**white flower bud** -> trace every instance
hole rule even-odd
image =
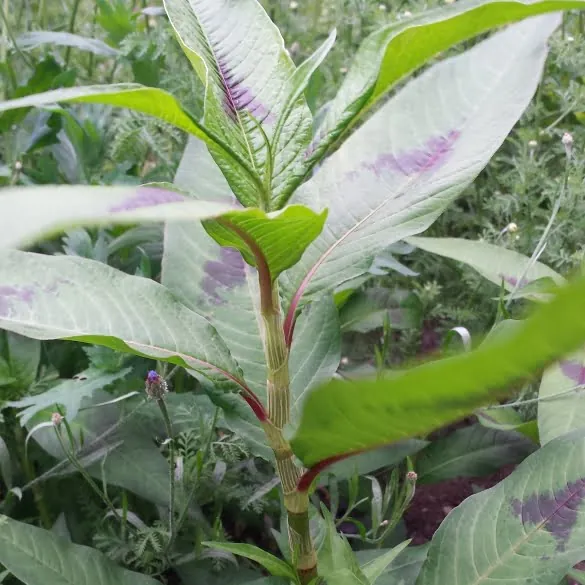
[[[507,231],[511,233],[515,233],[518,229],[518,227],[516,223],[512,222],[510,223],[509,223],[506,229]]]
[[[51,421],[53,425],[57,427],[61,424],[63,420],[63,416],[59,413],[58,412],[54,412],[51,416]]]
[[[528,147],[532,150],[536,149],[538,145],[538,142],[535,140],[530,140],[528,143]]]
[[[562,137],[561,141],[565,149],[565,150],[567,157],[570,157],[572,152],[573,142],[573,137],[570,133],[566,132],[565,132]]]
[[[293,1],[290,2],[289,6],[291,10],[296,10],[298,7],[298,2],[297,2],[293,0]]]
[[[20,172],[22,170],[23,166],[22,162],[20,161],[16,161],[14,164],[14,169],[16,172]]]

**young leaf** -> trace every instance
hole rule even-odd
[[[268,572],[274,576],[286,577],[296,582],[296,575],[293,569],[285,562],[271,554],[255,546],[242,543],[218,542],[202,542],[204,546],[232,553],[252,560],[262,565]]]
[[[548,278],[560,285],[564,283],[565,279],[552,269],[542,263],[536,262],[526,271],[530,263],[530,258],[512,250],[484,242],[453,238],[443,238],[409,237],[407,241],[425,251],[462,262],[477,270],[484,277],[498,286],[504,286],[506,290],[511,291],[517,287],[519,278],[522,278],[521,287],[525,286],[539,279]]]
[[[341,457],[429,431],[448,422],[460,418],[504,393],[507,385],[528,375],[533,371],[572,351],[585,342],[585,277],[560,290],[552,302],[541,306],[532,316],[506,335],[499,336],[464,354],[426,364],[380,380],[366,380],[351,382],[335,380],[313,391],[306,400],[299,427],[291,443],[295,453],[307,467],[316,466],[306,481],[329,463]]]
[[[384,552],[374,559],[361,566],[362,572],[368,580],[369,585],[375,585],[379,578],[402,551],[408,546],[411,541],[407,540],[391,549]]]
[[[292,201],[318,207],[329,207],[327,227],[283,281],[291,304],[287,315],[286,334],[291,340],[295,312],[299,303],[367,272],[374,257],[392,243],[426,229],[455,197],[475,178],[501,144],[531,99],[539,80],[547,51],[547,40],[559,23],[559,16],[540,17],[515,25],[485,41],[465,53],[434,66],[412,82],[385,105],[353,135],[323,165],[315,176],[298,190]]]
[[[53,585],[115,585],[157,585],[158,581],[144,575],[121,568],[95,549],[74,544],[67,540],[58,537],[53,533],[12,519],[5,516],[0,516],[0,562],[18,579],[26,585],[45,585],[49,582]]]
[[[22,50],[30,50],[46,44],[53,46],[66,46],[90,52],[96,55],[110,57],[116,57],[121,53],[116,49],[111,47],[99,39],[90,38],[62,31],[30,31],[19,35],[16,39],[16,46]]]
[[[119,351],[132,353],[174,363],[195,370],[220,382],[227,378],[245,387],[237,366],[216,330],[202,317],[181,304],[167,289],[151,280],[127,275],[101,263],[77,257],[47,256],[31,253],[7,250],[0,252],[0,327],[36,339],[71,339],[106,346]]]
[[[428,545],[407,547],[389,565],[378,579],[375,585],[414,585],[421,567],[427,555]],[[364,550],[356,552],[356,556],[363,569],[367,564],[374,561],[387,551],[374,550]]]
[[[372,33],[361,45],[337,95],[328,105],[326,115],[317,130],[308,152],[312,165],[316,163],[340,137],[378,104],[399,81],[422,66],[430,59],[460,42],[481,34],[491,29],[535,15],[553,11],[584,8],[583,0],[566,1],[560,0],[511,0],[504,3],[494,0],[467,0],[421,13],[411,18],[392,23]]]
[[[259,190],[223,153],[212,147],[211,153],[222,170],[237,197],[245,204],[271,208],[270,196],[277,198],[302,173],[306,148],[310,139],[312,117],[303,97],[296,100],[278,137],[274,134],[277,122],[287,105],[285,99],[290,93],[290,79],[296,69],[286,51],[279,31],[256,0],[164,0],[169,18],[192,65],[206,87],[204,120],[206,125],[226,143],[230,145],[262,181],[265,187]]]
[[[496,471],[505,465],[519,462],[536,449],[536,445],[531,441],[519,433],[511,431],[502,431],[486,428],[479,424],[457,430],[448,436],[434,442],[417,455],[416,462],[417,482],[421,484],[439,482],[456,477],[480,477]]]
[[[417,585],[436,585],[448,583],[463,585],[486,585],[496,581],[511,584],[530,583],[534,585],[548,585],[559,582],[570,568],[582,559],[585,542],[585,517],[583,513],[583,502],[585,495],[585,431],[581,429],[550,442],[528,458],[509,476],[496,486],[470,497],[449,514],[434,536]]]
[[[541,444],[543,445],[556,438],[578,428],[585,427],[585,413],[583,407],[585,399],[585,360],[585,351],[581,351],[566,357],[546,370],[542,378],[538,398],[543,399],[538,405],[538,427]],[[557,394],[561,394],[556,398],[552,397]]]

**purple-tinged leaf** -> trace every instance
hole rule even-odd
[[[544,585],[560,582],[570,568],[582,559],[585,543],[585,429],[581,429],[553,440],[530,456],[510,475],[496,486],[472,496],[451,512],[435,534],[416,585],[436,585],[448,583],[463,585],[490,585],[494,583]]]
[[[147,187],[141,187],[136,190],[136,193],[129,196],[109,209],[110,213],[115,213],[125,211],[130,211],[143,208],[153,207],[167,203],[180,202],[185,202],[186,198],[178,193],[171,191],[157,188]]]
[[[560,368],[564,375],[574,381],[576,385],[580,385],[585,384],[585,366],[583,362],[566,360],[560,362]]]
[[[227,247],[220,247],[219,260],[209,260],[204,263],[204,268],[205,276],[202,282],[202,289],[211,303],[216,304],[222,304],[226,302],[225,293],[244,284],[246,280],[246,276],[245,263],[239,251],[235,249]]]

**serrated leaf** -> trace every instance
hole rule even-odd
[[[435,441],[418,454],[416,461],[416,468],[419,483],[434,483],[457,477],[480,477],[496,471],[505,465],[519,462],[536,449],[535,444],[520,434],[512,431],[504,431],[486,428],[479,423],[465,428],[456,430],[447,437]]]
[[[131,368],[126,368],[114,373],[106,373],[102,371],[91,368],[82,372],[70,380],[65,380],[43,393],[27,396],[17,401],[6,402],[6,406],[23,409],[18,415],[22,425],[26,425],[29,420],[39,412],[48,408],[54,408],[56,404],[63,406],[68,420],[72,420],[76,417],[84,399],[92,396],[95,391],[103,388],[124,377],[131,372]]]
[[[218,333],[204,318],[181,304],[167,289],[151,280],[127,275],[98,262],[75,257],[53,257],[25,252],[7,250],[0,253],[0,327],[36,339],[68,339],[86,342],[181,365],[209,376],[220,383],[227,378],[242,384],[241,375],[236,364]]]
[[[97,55],[109,57],[117,57],[121,52],[100,40],[62,31],[30,31],[19,35],[16,39],[16,46],[22,50],[30,50],[46,44],[54,46],[65,46],[93,53]]]
[[[412,17],[388,24],[368,36],[359,48],[336,96],[328,105],[326,113],[316,132],[308,153],[315,163],[348,130],[385,98],[390,90],[402,79],[422,66],[430,59],[460,42],[486,32],[491,29],[535,15],[553,11],[584,8],[583,1],[543,0],[511,0],[504,3],[494,0],[463,0],[456,3],[417,14]]]
[[[538,405],[538,427],[540,440],[542,445],[568,432],[585,426],[585,414],[584,410],[585,402],[585,351],[581,350],[563,359],[546,370],[542,377],[538,396],[541,400]],[[556,399],[552,397],[561,393]]]
[[[564,283],[565,279],[551,268],[539,262],[532,263],[529,258],[515,251],[484,242],[453,238],[441,238],[411,237],[406,240],[417,247],[428,252],[452,259],[469,265],[487,279],[498,286],[503,286],[506,290],[511,292],[517,288],[523,288],[538,280],[546,278],[559,285]]]
[[[53,585],[115,585],[157,585],[158,582],[150,577],[121,568],[95,549],[78,545],[58,537],[52,532],[19,522],[5,516],[0,516],[0,562],[18,579],[26,585],[46,585],[48,581]]]
[[[204,123],[226,142],[244,159],[257,177],[264,181],[268,172],[269,188],[260,189],[227,158],[215,148],[211,149],[212,154],[225,175],[237,197],[246,205],[261,206],[262,201],[268,204],[271,196],[275,198],[288,189],[289,184],[301,174],[305,150],[310,140],[312,118],[303,96],[296,100],[276,144],[273,143],[275,127],[285,105],[286,96],[290,94],[290,80],[295,70],[279,31],[256,0],[165,0],[165,6],[171,22],[196,72],[206,86]],[[267,149],[266,138],[272,145]]]
[[[537,18],[515,25],[485,41],[465,53],[435,65],[409,84],[377,112],[327,160],[312,179],[300,187],[292,201],[330,210],[326,228],[283,281],[291,304],[287,317],[286,334],[291,339],[295,311],[299,304],[368,272],[374,257],[392,243],[425,230],[486,165],[531,100],[539,80],[546,55],[548,38],[561,21],[556,14]]]
[[[377,380],[360,380],[349,382],[335,380],[313,391],[306,400],[299,428],[291,443],[294,451],[307,467],[315,466],[315,472],[340,457],[427,432],[444,424],[462,417],[506,392],[506,386],[579,347],[585,340],[585,279],[581,278],[560,291],[550,303],[540,306],[534,314],[505,335],[498,336],[476,349],[454,357],[440,360]]]
[[[548,585],[559,582],[570,568],[582,559],[585,542],[585,517],[583,503],[585,495],[585,431],[581,429],[552,441],[524,461],[514,472],[495,487],[472,496],[451,512],[434,535],[426,560],[416,585],[455,583],[462,585],[479,585],[497,582],[512,584],[529,582],[535,585]]]
[[[331,297],[324,297],[306,308],[301,315],[297,327],[297,333],[291,349],[289,361],[291,401],[291,422],[293,426],[298,422],[302,406],[305,398],[314,387],[330,379],[337,370],[341,357],[341,334],[337,309]]]
[[[205,546],[232,553],[236,555],[245,557],[258,563],[274,576],[286,577],[296,582],[296,575],[292,567],[285,562],[271,554],[255,546],[243,543],[219,542],[210,541],[201,543]]]

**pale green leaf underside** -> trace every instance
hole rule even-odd
[[[511,27],[476,46],[468,52],[435,65],[409,84],[374,115],[327,160],[314,177],[299,189],[292,201],[316,208],[329,207],[328,221],[322,234],[309,248],[299,263],[285,275],[287,298],[309,298],[368,272],[374,257],[392,243],[425,230],[457,195],[475,178],[501,144],[530,101],[539,81],[547,51],[547,39],[561,21],[557,15],[538,17]]]
[[[416,585],[443,585],[448,582],[462,585],[517,585],[529,583],[533,585],[548,585],[559,583],[568,570],[583,558],[583,548],[585,544],[585,509],[583,503],[585,491],[585,432],[581,429],[551,442],[525,460],[514,472],[495,487],[469,497],[447,517],[433,537],[427,558]]]
[[[19,35],[16,39],[16,45],[23,50],[30,50],[46,44],[54,46],[65,46],[93,53],[97,55],[109,57],[117,57],[121,52],[98,39],[87,37],[62,31],[30,31]]]
[[[543,399],[538,405],[538,425],[540,441],[544,444],[575,429],[585,427],[585,378],[585,351],[580,351],[547,368],[542,378],[539,391],[539,398]],[[556,398],[551,398],[557,394],[561,394]]]
[[[183,305],[164,287],[150,280],[125,274],[103,264],[79,257],[49,256],[17,251],[2,251],[0,257],[0,327],[35,339],[72,339],[107,346],[122,352],[128,352],[178,364],[223,381],[226,376],[239,380],[241,375],[224,342],[207,320]]]
[[[165,6],[171,22],[197,73],[206,86],[204,123],[233,148],[248,164],[259,177],[264,177],[270,155],[258,123],[269,141],[273,143],[277,122],[286,106],[286,99],[290,92],[290,79],[296,69],[285,48],[279,31],[256,0],[165,0]],[[273,168],[270,191],[275,198],[287,190],[290,182],[301,172],[305,151],[310,139],[312,117],[302,94],[295,101],[277,139],[277,145],[272,143]],[[232,168],[231,162],[214,149],[213,154],[237,196],[244,201],[258,201],[258,190]]]
[[[4,189],[0,191],[0,248],[11,247],[23,247],[34,243],[42,238],[55,235],[73,227],[155,222],[173,219],[184,219],[199,220],[217,216],[233,210],[233,206],[228,203],[189,200],[173,190],[156,188],[152,186],[130,187],[109,187],[60,185]]]
[[[0,562],[14,575],[26,585],[73,585],[157,585],[158,581],[144,575],[126,570],[116,565],[104,555],[93,548],[77,545],[58,537],[54,533],[16,521],[5,516],[0,516]]]
[[[447,6],[443,6],[388,25],[372,33],[361,45],[337,95],[328,106],[327,113],[319,127],[312,143],[312,150],[318,153],[324,150],[345,130],[378,104],[399,81],[422,66],[430,59],[460,42],[481,34],[493,28],[547,12],[581,8],[585,6],[584,1],[544,0],[505,1],[499,0],[462,0]]]
[[[291,443],[295,454],[309,467],[329,458],[358,452],[427,432],[448,422],[462,417],[494,399],[505,390],[507,385],[528,375],[535,370],[574,350],[585,342],[585,279],[580,279],[559,292],[553,301],[540,307],[532,316],[506,335],[498,337],[470,352],[452,358],[440,360],[379,380],[367,380],[348,382],[335,380],[313,391],[306,400],[299,428]]]
[[[431,253],[452,259],[469,265],[487,279],[499,286],[503,285],[507,291],[513,291],[520,279],[525,280],[527,284],[535,280],[548,277],[558,284],[563,284],[566,280],[552,269],[542,263],[536,262],[529,268],[530,262],[529,258],[515,251],[484,242],[453,238],[443,238],[409,237],[406,241],[419,248]]]

